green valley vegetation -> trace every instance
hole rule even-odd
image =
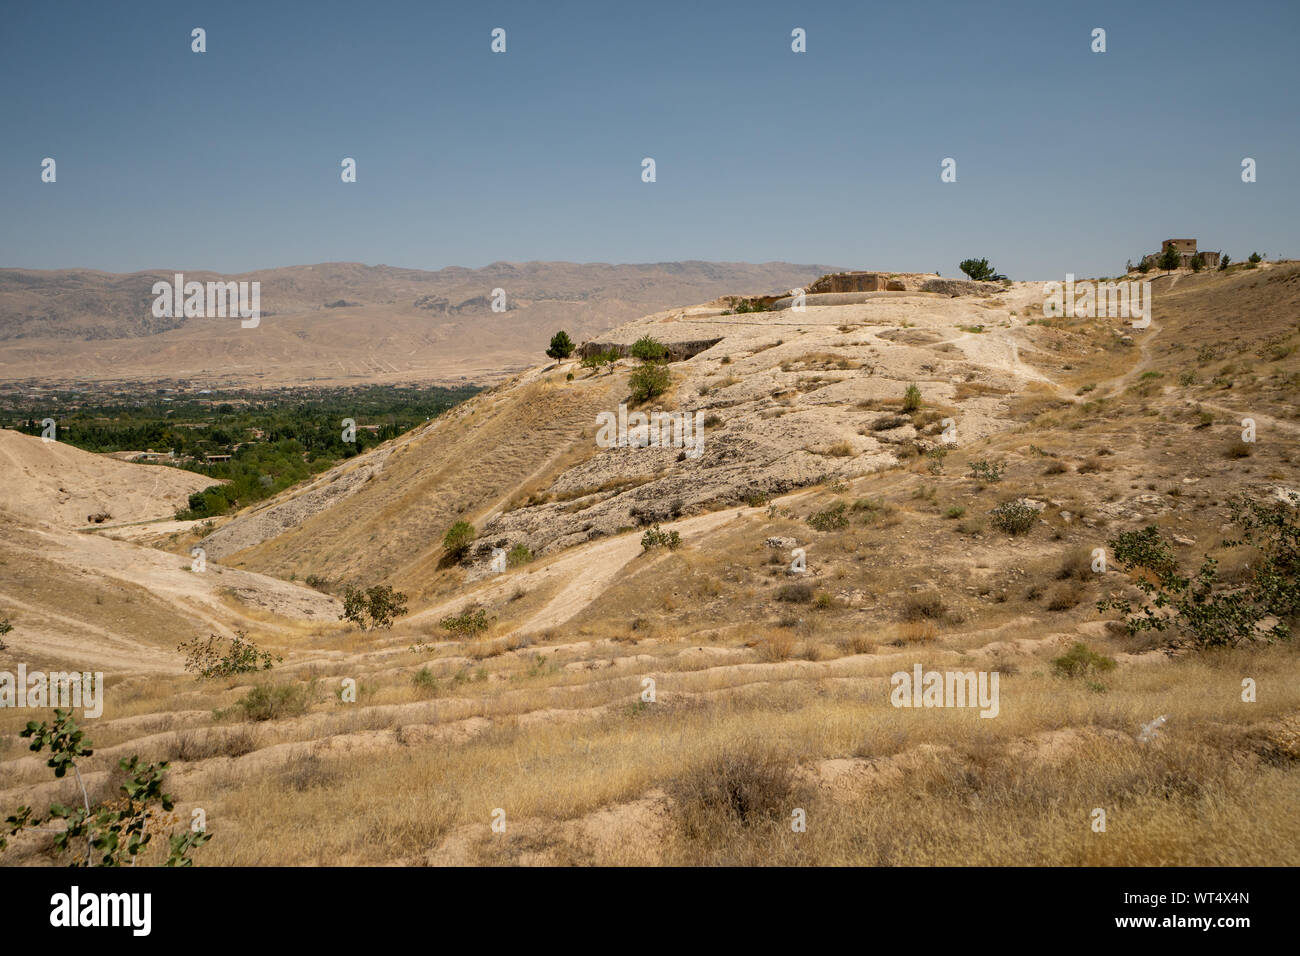
[[[439,415],[481,390],[469,384],[452,388],[380,385],[345,388],[320,388],[199,390],[138,385],[41,390],[14,387],[0,393],[0,424],[32,436],[41,436],[43,420],[53,418],[57,424],[57,440],[96,453],[139,452],[146,463],[184,469],[214,478],[213,486],[191,495],[187,507],[176,514],[179,519],[199,519],[224,514],[266,498]]]

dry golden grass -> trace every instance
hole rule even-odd
[[[778,630],[769,634],[759,642],[758,647],[762,659],[769,662],[781,662],[789,660],[794,655],[795,638],[792,633]]]
[[[789,843],[780,827],[741,825],[732,837],[671,841],[666,858],[687,861],[742,859],[771,862],[1007,863],[1032,848],[1024,862],[1226,862],[1235,838],[1246,840],[1243,861],[1267,859],[1286,863],[1260,841],[1252,818],[1265,820],[1281,837],[1296,830],[1284,809],[1297,793],[1296,763],[1267,754],[1252,730],[1300,707],[1294,648],[1278,647],[1238,655],[1210,656],[1115,672],[1102,693],[1038,670],[1003,677],[1001,716],[985,721],[968,711],[903,711],[888,706],[886,674],[899,663],[882,660],[877,678],[856,682],[760,682],[748,694],[689,698],[666,676],[660,680],[660,703],[637,711],[637,680],[625,681],[606,709],[574,723],[559,718],[517,725],[498,723],[468,739],[408,747],[396,743],[358,757],[320,755],[306,775],[293,759],[284,770],[304,782],[286,792],[282,774],[240,769],[244,759],[219,764],[201,787],[178,786],[182,800],[205,799],[211,817],[239,824],[205,849],[205,862],[361,863],[422,856],[455,828],[481,826],[484,841],[489,810],[502,805],[513,820],[566,820],[641,796],[756,740],[779,740],[803,775],[826,758],[870,759],[912,753],[928,744],[952,749],[956,759],[920,763],[893,784],[862,792],[823,791],[806,809],[817,815],[819,839]],[[1241,704],[1234,689],[1246,670],[1270,690],[1268,703]],[[1138,745],[1132,736],[1159,712],[1172,715],[1159,745]],[[1091,843],[1088,815],[1096,804],[1107,808],[1110,826],[1104,843]],[[274,840],[285,828],[301,835],[297,841]],[[1054,730],[1096,729],[1055,739]],[[376,779],[385,780],[383,799],[374,799]],[[1047,738],[1024,753],[1019,749],[1046,732]],[[984,794],[975,813],[966,794]],[[1206,827],[1228,843],[1204,840]]]
[[[932,620],[924,620],[906,621],[895,626],[894,630],[895,640],[900,641],[905,644],[926,643],[934,641],[938,635],[938,628]]]

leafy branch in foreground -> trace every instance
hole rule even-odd
[[[93,750],[68,710],[55,709],[53,724],[29,722],[19,735],[32,740],[29,750],[39,753],[48,747],[51,755],[47,764],[60,779],[72,768],[83,797],[81,808],[52,802],[45,816],[35,815],[31,807],[23,806],[4,821],[10,837],[23,831],[40,829],[55,833],[53,845],[58,852],[72,855],[71,866],[120,866],[127,862],[134,866],[140,854],[167,823],[156,810],[170,814],[174,808],[174,798],[161,789],[169,763],[142,763],[136,755],[119,761],[119,768],[127,777],[121,788],[124,797],[92,808],[76,759],[93,755]],[[177,833],[168,832],[169,846],[165,866],[191,866],[190,852],[210,840],[210,834],[188,830]],[[43,826],[54,821],[63,821],[62,829]],[[0,850],[7,848],[7,840],[0,836]]]
[[[1300,494],[1289,493],[1289,501],[1276,500],[1262,502],[1240,495],[1230,503],[1233,524],[1240,530],[1241,538],[1222,542],[1225,547],[1250,546],[1256,554],[1246,583],[1242,586],[1222,579],[1216,558],[1206,553],[1194,575],[1183,575],[1172,551],[1155,526],[1119,534],[1108,542],[1121,568],[1133,574],[1133,584],[1148,597],[1136,611],[1128,599],[1115,596],[1097,602],[1098,611],[1117,610],[1126,615],[1129,632],[1175,630],[1194,647],[1231,647],[1250,638],[1286,639],[1300,610],[1300,526],[1296,520]]]

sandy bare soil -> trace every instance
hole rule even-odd
[[[213,485],[212,479],[173,467],[139,465],[89,453],[61,441],[50,441],[0,428],[0,509],[27,520],[77,528],[96,525],[89,515],[110,515],[98,524],[113,525],[169,518],[186,505],[189,494]]]

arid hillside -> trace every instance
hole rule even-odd
[[[1220,589],[1249,587],[1264,551],[1241,541],[1239,495],[1294,525],[1300,482],[1300,263],[1153,278],[1153,319],[1044,317],[1042,284],[810,295],[806,310],[738,311],[736,299],[660,311],[602,333],[600,348],[627,347],[648,335],[673,351],[664,392],[635,403],[640,359],[535,364],[435,420],[255,507],[204,526],[174,521],[80,532],[18,516],[0,534],[0,613],[13,621],[0,671],[26,661],[103,667],[109,687],[104,717],[85,723],[96,748],[87,779],[104,790],[119,756],[167,759],[181,817],[202,806],[214,839],[194,855],[199,864],[947,864],[1300,865],[1300,669],[1294,640],[1267,640],[1271,618],[1233,646],[1203,647],[1180,631],[1129,630],[1111,598],[1141,603],[1151,570],[1127,570],[1115,542],[1152,525],[1169,551],[1155,564],[1191,575],[1211,555]],[[999,693],[992,707],[902,708],[891,691],[897,674],[916,670],[996,673]],[[207,633],[247,637],[280,658],[270,670],[196,680],[172,645]],[[704,427],[699,448],[660,446],[636,423],[623,447],[600,447],[598,414],[629,410],[691,413]],[[13,742],[1,755],[0,810],[74,793]],[[361,630],[338,619],[345,589],[382,585],[404,592],[410,610],[389,629]],[[23,863],[49,862],[48,838],[30,834],[6,852]],[[443,536],[459,520],[477,534],[461,556],[447,552]],[[206,571],[190,569],[192,547],[205,549]],[[1,731],[29,718],[5,711]]]
[[[59,440],[47,440],[0,428],[0,512],[37,522],[49,522],[67,528],[151,521],[170,516],[185,505],[189,494],[209,486],[212,480],[191,472],[169,467],[142,468],[107,456],[91,454]]]
[[[820,265],[717,263],[691,261],[653,264],[496,263],[478,270],[455,267],[432,271],[336,262],[230,275],[180,268],[119,275],[87,270],[0,270],[0,380],[43,382],[197,380],[212,385],[346,384],[415,381],[431,384],[468,380],[495,381],[538,360],[555,330],[562,327],[579,341],[627,320],[665,307],[703,301],[727,292],[784,293],[830,269]],[[241,328],[239,320],[153,316],[154,282],[172,282],[177,271],[188,281],[259,281],[262,318],[256,328]],[[504,291],[504,313],[492,309],[496,289]]]

